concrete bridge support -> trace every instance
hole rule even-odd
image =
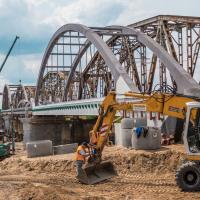
[[[23,135],[23,127],[21,122],[18,117],[12,117],[8,115],[6,116],[4,116],[3,119],[3,128],[6,134],[11,134],[11,133],[13,129],[14,133],[16,140],[14,141],[22,141]]]
[[[64,117],[33,117],[31,118],[21,118],[20,120],[23,124],[23,138],[24,148],[27,142],[30,142],[40,140],[51,140],[53,144],[53,146],[65,144],[70,143],[80,143],[84,141],[89,139],[89,130],[92,129],[93,123],[94,125],[94,120],[87,120],[76,118],[78,119],[70,119],[70,120]]]

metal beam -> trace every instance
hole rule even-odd
[[[157,23],[159,21],[176,21],[177,23],[179,22],[183,23],[187,23],[200,24],[200,17],[184,16],[168,15],[160,15],[150,18],[134,23],[128,26],[130,26],[136,28],[148,25],[153,23]]]
[[[122,33],[126,33],[130,34],[137,35],[137,39],[144,45],[146,46],[154,52],[161,61],[168,69],[171,74],[173,74],[175,80],[177,84],[178,93],[179,92],[184,93],[185,88],[186,89],[197,88],[199,89],[199,86],[197,82],[185,71],[177,61],[173,58],[157,43],[151,38],[149,37],[145,34],[132,28],[127,27],[123,27],[123,29]],[[195,94],[193,95],[198,95],[199,97],[199,94]]]

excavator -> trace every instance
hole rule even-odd
[[[186,159],[176,172],[176,184],[184,191],[195,191],[200,190],[200,98],[188,95],[178,94],[174,91],[170,91],[163,92],[158,90],[148,94],[129,92],[120,95],[113,91],[110,92],[105,98],[99,108],[99,115],[90,136],[91,150],[91,155],[86,165],[83,169],[83,173],[79,178],[78,176],[79,181],[85,184],[95,184],[118,175],[112,163],[108,161],[102,161],[102,153],[104,148],[108,141],[112,124],[118,111],[131,111],[143,109],[147,112],[159,113],[165,116],[171,116],[185,120],[183,135],[183,141],[186,154]],[[126,98],[128,98],[128,101],[119,100],[122,95]],[[92,143],[94,137],[96,138],[96,142]]]

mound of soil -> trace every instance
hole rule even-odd
[[[114,146],[116,147],[111,147],[105,150],[104,157],[105,160],[110,160],[115,166],[118,172],[123,174],[124,173],[140,172],[145,173],[157,173],[157,174],[165,172],[166,173],[171,172],[175,172],[178,167],[183,161],[185,158],[184,150],[182,147],[176,146],[178,147],[172,146],[167,148],[163,147],[159,150],[146,151],[140,150],[129,149],[121,147],[118,147]]]
[[[178,151],[174,146],[169,147],[167,148],[163,147],[162,149],[155,151],[148,151],[129,149],[122,147],[115,146],[111,147],[106,147],[103,153],[103,160],[107,160],[111,161],[114,165],[118,173],[127,173],[138,172],[147,173],[145,172],[153,173],[174,172],[180,164],[184,159],[184,154],[182,149]],[[67,171],[74,174],[74,155],[72,154],[51,156],[34,158],[27,158],[23,151],[16,155],[1,161],[0,172],[4,172],[12,171],[14,172],[35,171],[39,173],[46,172],[50,173],[55,172],[63,173]]]
[[[175,146],[164,147],[158,151],[141,151],[114,146],[112,147],[106,147],[103,153],[103,159],[112,161],[119,175],[109,180],[96,185],[84,185],[79,183],[75,177],[74,154],[51,156],[36,158],[27,158],[25,153],[19,145],[15,155],[2,161],[0,165],[0,200],[39,200],[43,199],[48,200],[112,200],[120,199],[133,200],[173,200],[188,199],[193,200],[200,199],[200,193],[185,193],[180,191],[175,182],[175,178],[174,177],[176,169],[184,159],[184,150],[182,146]]]

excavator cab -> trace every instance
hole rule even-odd
[[[198,102],[189,102],[191,103],[187,103],[187,108],[186,121],[185,132],[183,137],[186,150],[189,156],[190,155],[199,155],[200,157],[200,103]]]
[[[187,158],[183,164],[177,169],[176,176],[176,180],[177,184],[183,191],[187,191],[191,192],[198,191],[200,190],[200,103],[198,102],[188,102],[190,103],[186,103],[187,107],[186,119],[184,132],[183,136],[184,144],[187,154]]]

